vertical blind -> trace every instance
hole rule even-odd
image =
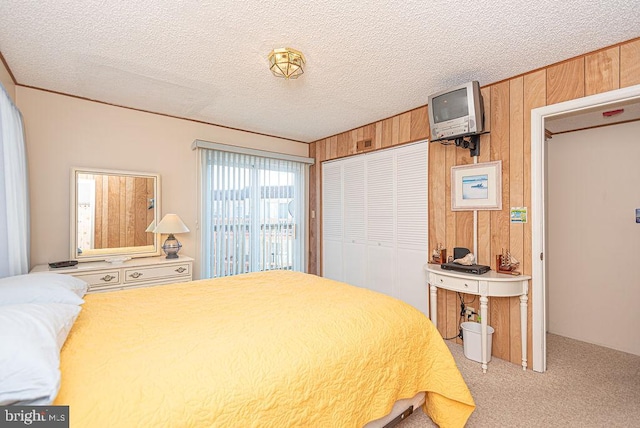
[[[243,273],[276,269],[304,271],[305,223],[305,163],[218,150],[202,149],[201,154],[201,171],[203,195],[202,230],[203,278],[219,277]]]

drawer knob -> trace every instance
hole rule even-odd
[[[174,270],[179,273],[184,273],[182,272],[186,271],[186,268],[182,267],[180,267]]]
[[[108,274],[103,277],[99,279],[106,282],[109,282],[114,279],[116,277]]]
[[[468,287],[468,284],[465,283],[464,286],[467,287]]]
[[[441,277],[440,280],[441,284],[443,281],[443,279]]]
[[[130,274],[130,278],[131,277],[135,279],[136,279],[143,275],[142,273],[138,272],[133,272],[135,273]]]

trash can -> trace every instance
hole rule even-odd
[[[482,362],[482,353],[481,324],[476,322],[463,322],[461,325],[463,337],[463,351],[466,358],[473,360],[477,362]],[[487,362],[491,361],[492,341],[492,335],[495,331],[491,326],[487,326]]]

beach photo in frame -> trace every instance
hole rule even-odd
[[[451,211],[486,210],[502,210],[502,182],[501,173],[502,161],[494,161],[483,163],[455,166],[451,167]]]

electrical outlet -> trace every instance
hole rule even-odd
[[[468,306],[466,307],[465,308],[465,316],[468,321],[472,321],[475,314],[476,315],[477,313],[474,308]]]

